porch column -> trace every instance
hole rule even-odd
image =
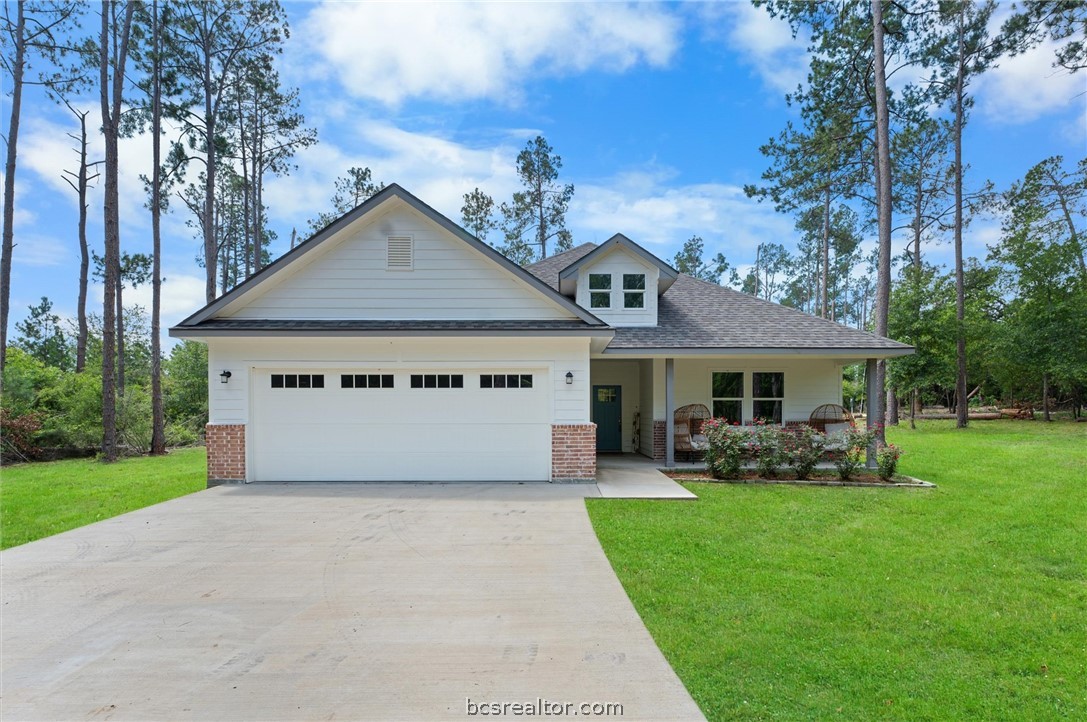
[[[666,358],[665,363],[665,433],[666,437],[665,442],[666,453],[665,458],[665,465],[670,468],[675,466],[674,429],[674,358]]]
[[[878,418],[878,402],[880,390],[876,386],[877,376],[877,359],[869,358],[866,362],[866,427],[870,432],[882,420]],[[876,449],[874,439],[868,446],[866,458],[866,464],[868,468],[876,468]]]

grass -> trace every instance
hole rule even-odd
[[[687,484],[701,499],[695,503],[589,499],[589,511],[602,544],[634,604],[665,655],[709,719],[843,720],[1030,720],[1087,719],[1087,424],[997,421],[973,423],[968,430],[955,430],[951,421],[890,430],[891,440],[905,448],[901,472],[939,484],[934,490]]]
[[[15,546],[203,489],[206,485],[205,449],[201,448],[173,450],[166,457],[144,457],[127,459],[109,465],[86,459],[5,466],[0,472],[0,549]]]

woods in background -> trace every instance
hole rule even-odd
[[[300,111],[300,90],[284,86],[275,68],[289,35],[285,12],[277,0],[215,0],[68,2],[4,2],[0,31],[5,88],[10,89],[0,261],[0,333],[5,449],[11,432],[61,445],[95,444],[108,461],[127,448],[156,453],[202,429],[199,407],[178,397],[193,392],[199,352],[183,343],[165,357],[160,346],[164,214],[179,213],[192,229],[208,302],[272,263],[277,232],[269,223],[263,192],[267,179],[292,173],[295,152],[318,141]],[[964,426],[971,397],[1039,403],[1047,417],[1051,398],[1079,411],[1087,399],[1087,160],[1044,157],[1006,189],[970,175],[970,157],[984,151],[964,141],[977,80],[1003,60],[1048,40],[1055,46],[1054,66],[1066,73],[1087,68],[1087,5],[1076,2],[1023,2],[998,28],[992,2],[803,2],[754,0],[807,44],[810,66],[806,82],[786,97],[793,118],[761,147],[769,167],[745,192],[795,219],[796,246],[766,238],[743,268],[694,234],[672,260],[680,271],[809,313],[911,343],[918,353],[877,367],[888,422],[897,422],[900,402],[915,410],[927,402],[953,407]],[[53,313],[50,298],[32,306],[9,351],[10,275],[19,255],[14,223],[23,91],[32,85],[71,110],[72,165],[63,171],[79,203],[71,234],[81,256],[76,323],[69,329]],[[528,141],[514,161],[519,190],[499,201],[478,187],[465,193],[460,219],[467,230],[522,265],[574,246],[566,221],[576,188],[560,180],[562,158],[543,136]],[[151,254],[134,253],[122,234],[119,213],[120,140],[141,134],[152,138],[150,166],[142,177],[151,232]],[[384,188],[380,168],[351,167],[335,182],[327,209],[317,209],[306,234],[317,231]],[[1002,229],[983,259],[964,256],[972,221],[982,218],[998,218]],[[96,240],[87,234],[88,190],[100,182],[103,190],[103,236]],[[149,310],[125,306],[125,292],[147,283],[153,291]],[[931,245],[952,244],[953,268],[933,265]],[[88,307],[88,281],[97,275],[103,284],[102,308]],[[103,158],[90,151],[95,132],[105,141]],[[300,240],[297,229],[289,229],[291,249]],[[898,72],[912,81],[889,83]]]

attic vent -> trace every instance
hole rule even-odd
[[[410,236],[391,236],[387,238],[387,270],[405,270],[409,271],[413,269],[413,238]]]

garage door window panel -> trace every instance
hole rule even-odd
[[[341,374],[341,388],[350,389],[390,389],[394,388],[393,374]]]
[[[529,389],[533,388],[533,374],[482,374],[480,377],[480,389]]]
[[[271,374],[270,381],[271,388],[276,389],[324,389],[324,374]]]
[[[410,387],[413,389],[463,389],[463,374],[412,374],[410,378]]]

